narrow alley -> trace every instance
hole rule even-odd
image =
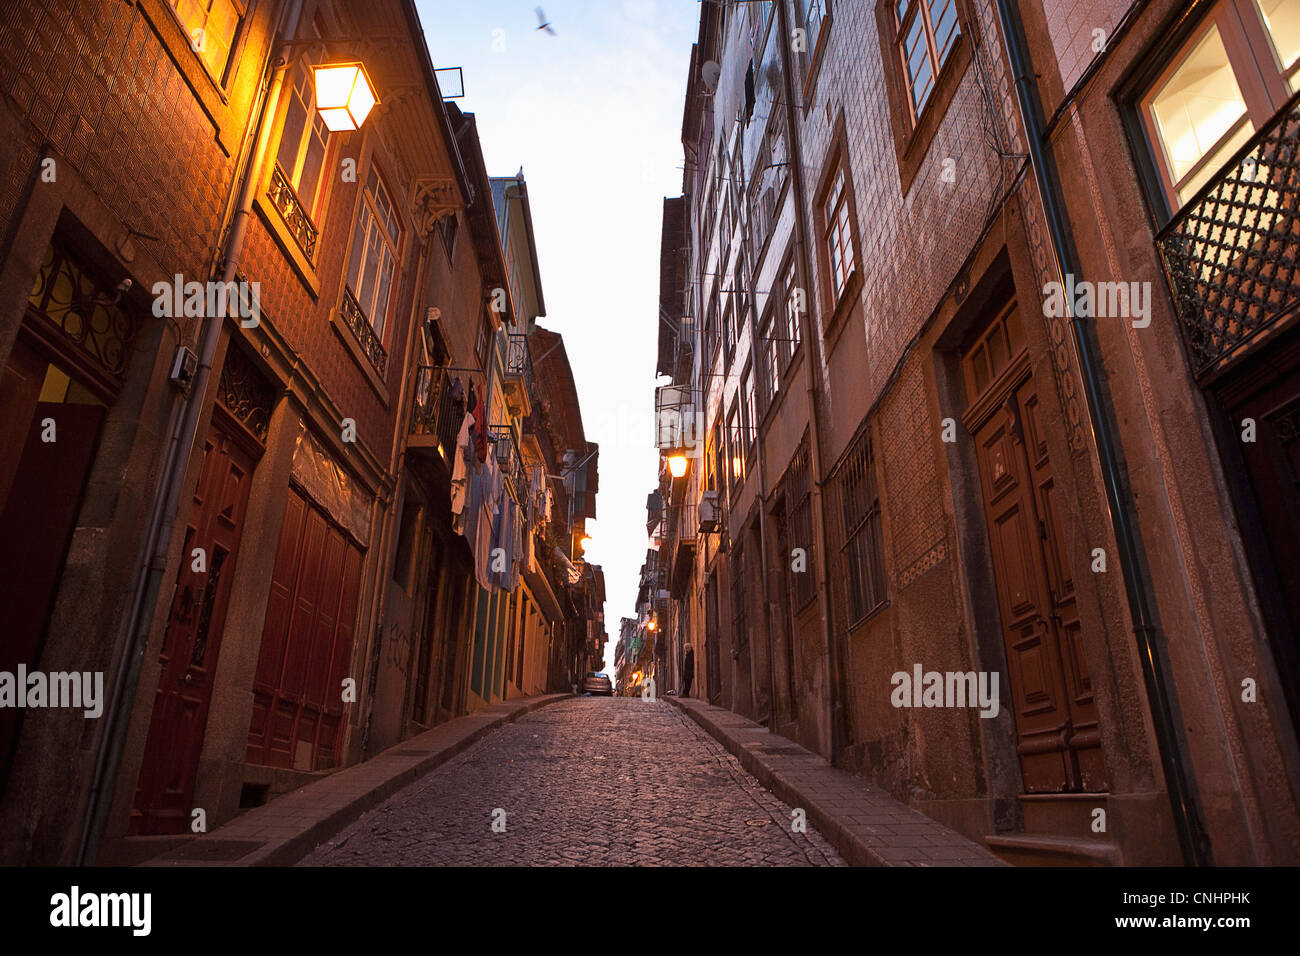
[[[806,833],[792,831],[792,810],[760,786],[721,746],[670,703],[634,698],[577,698],[541,708],[500,729],[414,783],[303,858],[299,866],[587,865],[842,866],[844,862],[811,826]]]

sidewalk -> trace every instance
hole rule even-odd
[[[346,768],[307,786],[275,798],[266,805],[246,811],[224,825],[140,865],[145,866],[268,866],[292,864],[375,806],[423,774],[449,760],[497,728],[543,706],[574,696],[570,694],[556,694],[508,701],[447,722],[395,746],[362,763]]]
[[[1005,862],[979,844],[872,787],[861,778],[831,766],[825,759],[737,714],[693,698],[665,697],[725,746],[760,783],[793,808],[804,808],[809,823],[853,866],[1006,866]]]

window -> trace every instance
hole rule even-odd
[[[734,354],[736,343],[736,327],[737,317],[733,309],[733,303],[736,297],[735,289],[728,292],[727,301],[723,314],[723,324],[722,328],[725,360],[728,365]]]
[[[794,0],[796,28],[804,31],[802,48],[799,52],[806,80],[815,66],[819,44],[823,34],[823,28],[828,24],[831,14],[831,0]]]
[[[751,368],[746,368],[741,378],[741,393],[742,405],[741,426],[744,433],[744,441],[743,446],[747,456],[753,449],[757,428],[755,400],[755,389],[753,372]]]
[[[815,595],[813,528],[810,496],[811,488],[808,444],[806,438],[789,464],[784,484],[786,514],[788,518],[788,536],[787,543],[792,553],[798,548],[806,558],[806,567],[801,571],[793,571],[793,560],[790,580],[792,607],[796,612],[809,603]]]
[[[1291,0],[1224,0],[1207,15],[1140,100],[1140,111],[1168,202],[1176,211],[1217,174],[1224,164],[1300,87],[1300,8]]]
[[[361,311],[370,323],[378,340],[382,343],[386,325],[390,296],[398,255],[400,228],[396,211],[388,193],[372,164],[368,177],[357,218],[347,274],[347,287]]]
[[[856,624],[884,603],[886,596],[882,554],[881,513],[874,471],[874,459],[870,435],[866,433],[856,442],[840,472],[838,482],[841,497],[844,538],[842,553],[846,571],[850,625]]]
[[[172,9],[188,35],[192,47],[212,78],[219,83],[223,82],[231,50],[245,11],[243,0],[169,0]]]
[[[454,212],[444,217],[441,223],[441,232],[447,256],[449,262],[454,259],[455,242],[458,229],[458,217]]]
[[[832,303],[838,303],[855,268],[851,234],[851,216],[845,165],[841,162],[836,169],[823,208],[823,246],[827,255],[831,281]]]
[[[794,259],[792,255],[786,265],[781,278],[784,297],[784,326],[782,330],[786,341],[784,346],[785,359],[787,363],[800,344],[800,317],[806,305],[806,293],[798,284]]]
[[[721,479],[721,463],[724,455],[723,448],[723,438],[721,430],[721,421],[716,424],[708,440],[708,445],[706,449],[707,475],[706,489],[710,491],[721,491],[723,486]]]
[[[733,405],[727,420],[728,442],[728,453],[730,457],[730,489],[734,493],[743,482],[745,473],[745,463],[743,439],[738,407]]]
[[[328,131],[314,106],[314,83],[311,64],[304,59],[295,67],[287,94],[288,104],[283,124],[277,156],[277,165],[296,194],[300,207],[307,216],[317,220],[317,197],[326,156]]]
[[[776,339],[781,333],[775,322],[776,309],[770,305],[765,315],[760,333],[762,370],[764,383],[764,411],[768,408],[779,394],[783,369],[780,344]]]
[[[756,0],[748,4],[750,16],[750,41],[754,49],[758,50],[762,45],[772,6],[771,0]]]
[[[946,62],[960,33],[960,27],[957,14],[957,0],[897,0],[895,7],[897,44],[905,82],[908,89],[913,120],[920,117],[934,89],[937,77]]]
[[[748,629],[746,600],[745,557],[742,534],[734,545],[729,566],[732,590],[733,647],[739,652],[748,646]]]
[[[490,334],[490,321],[486,314],[480,324],[475,345],[475,355],[479,362],[480,368],[486,368],[488,345]]]

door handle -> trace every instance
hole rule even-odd
[[[191,672],[187,671],[180,680],[187,685],[193,686],[199,684],[200,682],[199,678]]]

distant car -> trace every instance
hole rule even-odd
[[[597,695],[613,696],[614,691],[612,681],[605,673],[589,672],[584,678],[582,684],[582,692]]]

